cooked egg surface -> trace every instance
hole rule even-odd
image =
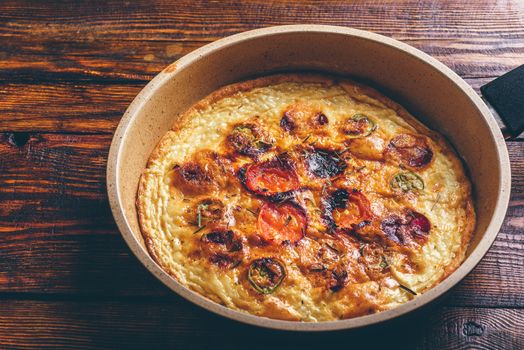
[[[159,265],[186,287],[222,305],[256,315],[287,320],[318,322],[350,318],[390,309],[415,298],[437,284],[457,268],[462,261],[475,224],[469,181],[458,158],[441,136],[425,127],[398,105],[370,88],[350,81],[315,75],[295,74],[269,76],[224,87],[204,99],[175,119],[175,127],[165,135],[153,153],[141,178],[137,198],[137,205],[142,232],[149,252]]]

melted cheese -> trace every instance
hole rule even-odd
[[[318,322],[353,317],[392,308],[414,298],[400,284],[420,294],[437,284],[462,262],[474,223],[469,183],[456,156],[442,138],[424,127],[399,107],[370,89],[349,82],[337,83],[327,78],[303,76],[280,76],[266,78],[226,88],[205,99],[178,119],[173,130],[167,133],[153,154],[140,182],[138,205],[141,227],[149,250],[156,261],[182,284],[208,298],[233,309],[273,318]],[[248,122],[258,124],[275,142],[273,149],[260,157],[267,160],[279,152],[302,146],[306,142],[318,147],[347,147],[348,137],[340,132],[340,127],[348,117],[359,113],[369,116],[378,127],[369,137],[350,141],[346,159],[347,167],[338,183],[361,190],[370,201],[372,211],[377,220],[405,208],[411,208],[427,217],[432,225],[426,243],[411,247],[400,247],[380,241],[381,253],[387,262],[378,261],[366,253],[370,242],[364,241],[356,245],[354,239],[340,235],[335,237],[322,231],[323,222],[314,216],[315,206],[319,207],[319,199],[305,190],[296,200],[308,207],[309,228],[318,228],[319,238],[308,234],[296,244],[274,246],[251,244],[257,236],[256,213],[266,200],[247,191],[234,176],[227,180],[233,183],[226,188],[218,187],[197,195],[187,195],[173,184],[173,169],[206,152],[227,153],[226,140],[234,124]],[[203,249],[201,236],[210,231],[205,227],[200,230],[191,217],[197,202],[206,196],[220,199],[230,214],[227,224],[243,241],[242,259],[238,266],[224,268],[211,264]],[[384,159],[385,149],[392,138],[401,133],[425,134],[434,154],[430,166],[416,172],[425,182],[425,188],[417,193],[399,194],[390,188],[390,179],[400,170],[398,165]],[[257,293],[246,279],[250,261],[260,257],[276,257],[285,264],[286,276],[274,293],[265,295]],[[307,124],[301,124],[295,133],[283,132],[280,122],[283,115],[290,107],[306,111],[321,111],[330,121],[324,127],[309,130]],[[305,271],[304,267],[318,260],[343,265],[349,272],[347,284],[335,293],[327,287],[325,275]],[[254,162],[249,157],[234,157],[232,167],[236,172],[242,165]],[[300,183],[321,186],[322,181],[301,174]],[[325,245],[338,244],[340,254]]]

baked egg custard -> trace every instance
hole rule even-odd
[[[436,285],[456,269],[463,260],[475,223],[470,184],[459,159],[443,137],[424,126],[400,106],[369,87],[345,79],[309,74],[284,74],[264,77],[223,87],[200,101],[176,119],[175,127],[166,134],[153,152],[139,183],[137,206],[142,233],[150,255],[167,272],[189,289],[230,308],[255,315],[284,320],[317,322],[351,318],[393,308],[414,298]]]

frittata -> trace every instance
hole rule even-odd
[[[460,160],[441,135],[428,129],[400,106],[371,88],[344,78],[307,74],[282,74],[268,76],[223,87],[200,101],[180,116],[174,116],[175,126],[163,138],[152,154],[140,181],[137,197],[137,206],[142,233],[150,254],[161,267],[189,289],[230,308],[265,317],[287,320],[317,322],[351,318],[393,308],[414,298],[436,285],[457,268],[463,260],[476,222],[469,181]]]

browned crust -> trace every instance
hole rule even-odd
[[[172,128],[160,141],[150,156],[147,167],[149,167],[155,160],[160,159],[166,147],[171,143],[172,136],[173,138],[177,131],[181,130],[182,128],[195,113],[208,107],[217,101],[240,92],[246,92],[256,88],[288,82],[321,83],[329,86],[336,84],[336,80],[317,74],[277,74],[263,77],[251,80],[240,82],[225,86],[213,92],[195,104],[186,111],[178,116],[175,123]]]
[[[140,199],[144,197],[145,193],[145,189],[147,182],[145,178],[146,175],[145,172],[140,177],[136,200],[135,203],[137,208],[139,225],[141,230],[142,235],[146,247],[153,260],[162,267],[164,271],[166,271],[171,274],[164,264],[162,262],[155,250],[154,245],[151,241],[150,236],[146,227],[144,221],[145,213],[144,213],[146,209],[143,203]]]
[[[165,134],[155,148],[150,157],[146,168],[150,167],[156,160],[161,159],[171,141],[189,120],[193,114],[224,98],[228,97],[240,92],[246,92],[256,88],[288,82],[305,83],[319,83],[328,86],[338,84],[351,95],[350,89],[354,89],[358,93],[372,98],[378,101],[386,107],[393,110],[420,134],[429,135],[434,144],[438,146],[440,152],[445,153],[451,161],[467,198],[463,204],[465,212],[465,225],[460,248],[440,279],[428,289],[436,285],[446,278],[460,266],[473,234],[476,222],[476,216],[472,199],[470,183],[465,173],[463,165],[454,150],[442,136],[426,127],[399,104],[393,101],[376,90],[347,78],[319,74],[301,73],[293,74],[279,74],[266,76],[225,86],[213,92],[195,104],[176,118],[176,122],[170,131]],[[145,209],[140,199],[144,196],[146,182],[145,177],[147,173],[143,173],[140,179],[136,202],[140,227],[147,249],[154,260],[166,271],[176,278],[160,260],[143,222]]]

